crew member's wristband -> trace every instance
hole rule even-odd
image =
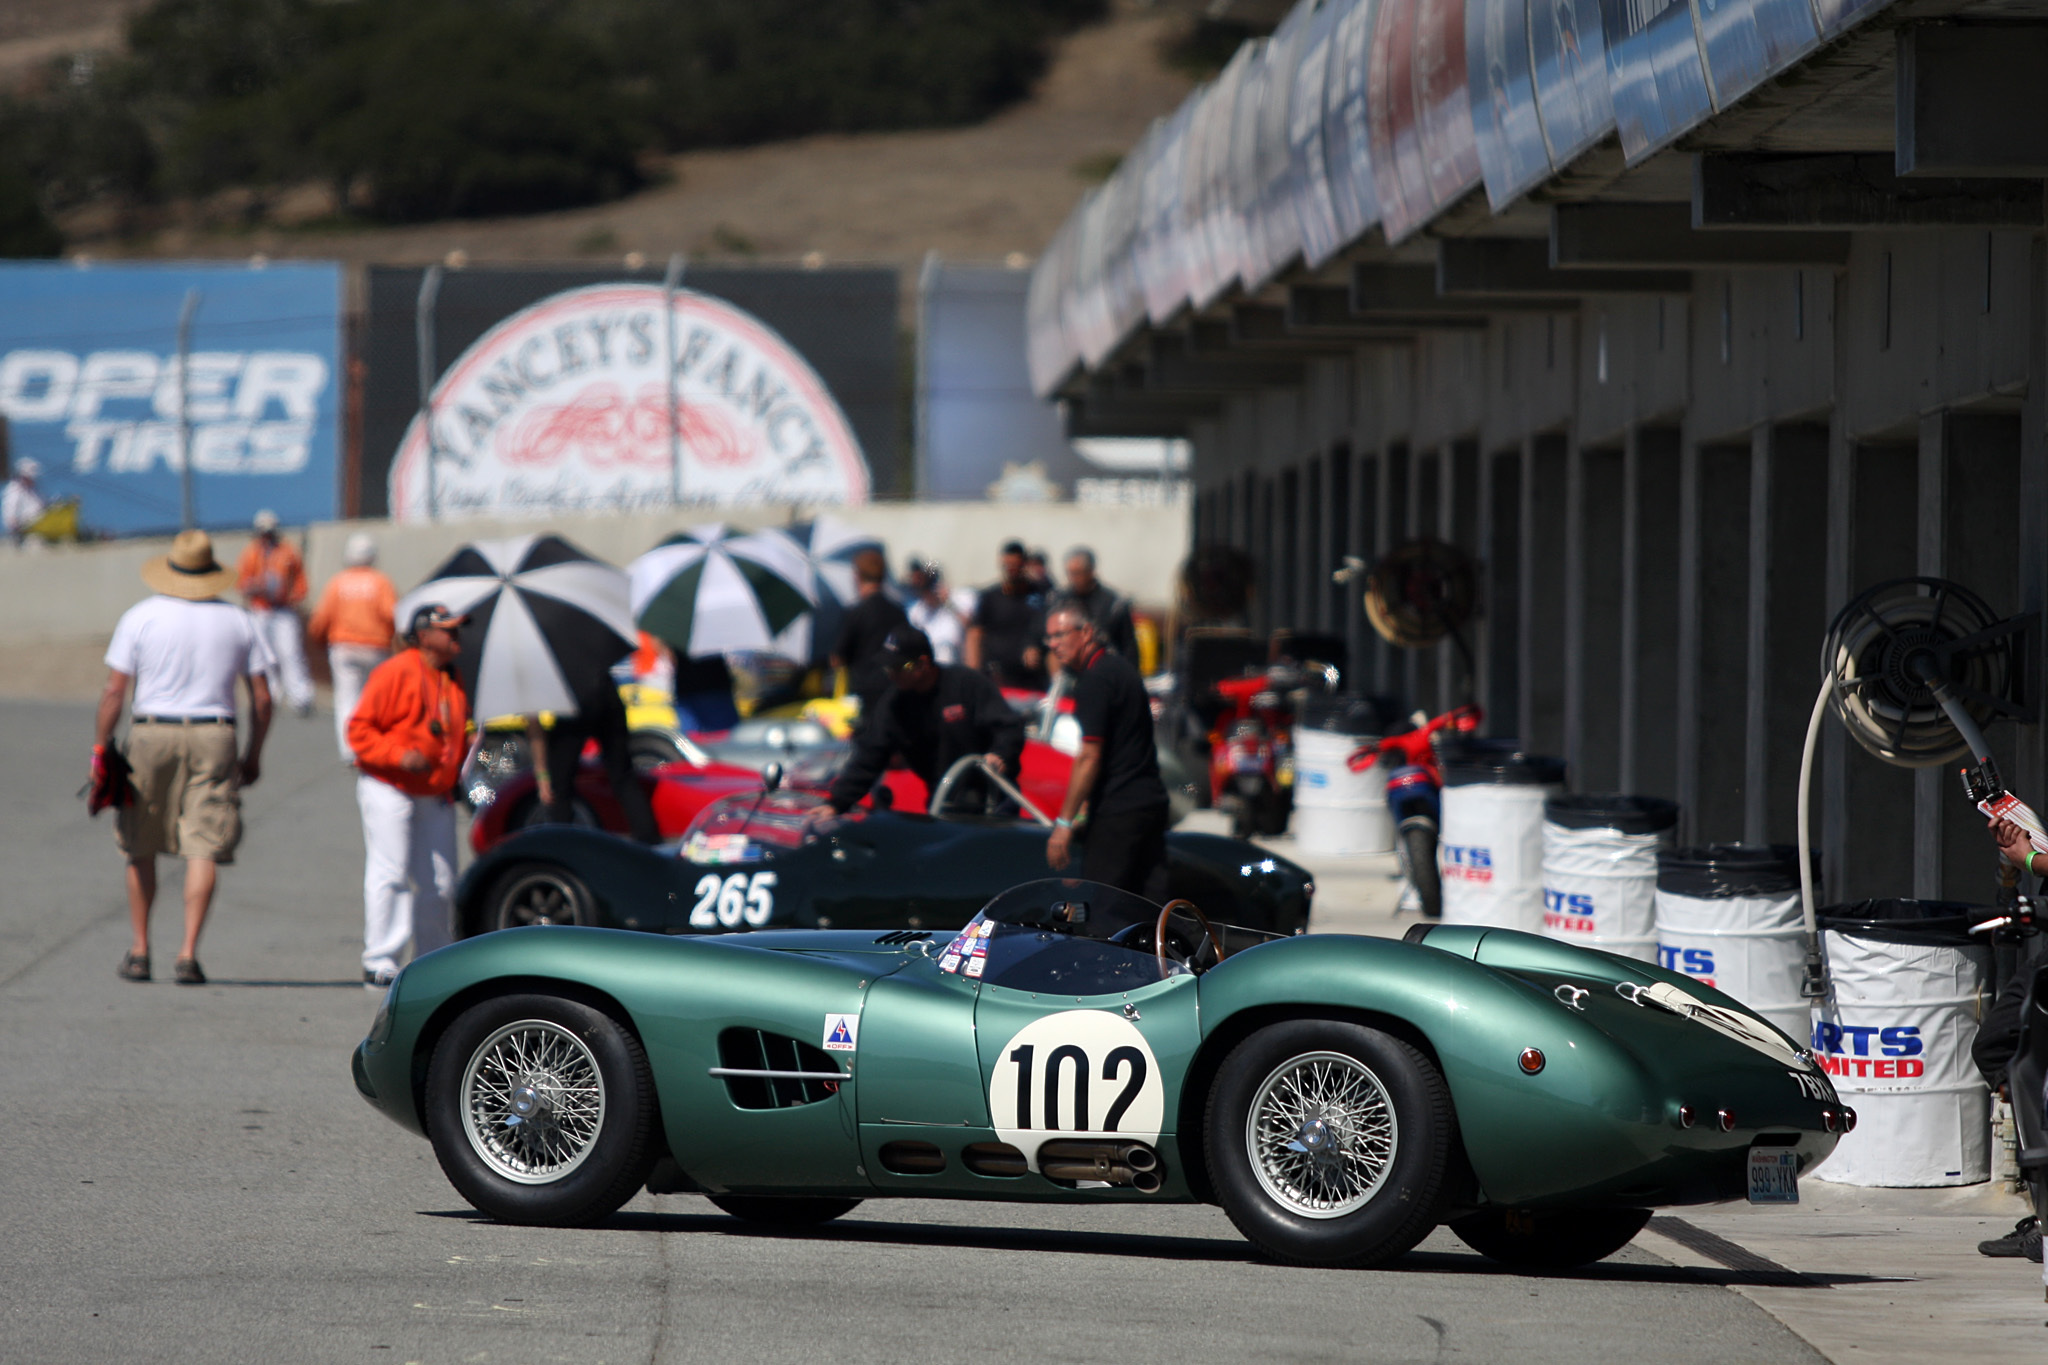
[[[2024,864],[2025,870],[2031,875],[2034,871],[2033,864],[2034,860],[2039,854],[2039,850],[2034,850],[2029,852]]]
[[[1073,828],[1073,821],[1065,817],[1059,817],[1054,822],[1055,827],[1069,829]]]

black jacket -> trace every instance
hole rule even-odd
[[[919,694],[894,686],[883,696],[871,716],[864,718],[851,756],[830,789],[829,800],[841,812],[860,802],[897,755],[931,788],[962,755],[993,753],[1002,759],[1014,783],[1024,746],[1024,718],[1009,706],[992,680],[962,666],[940,665],[938,681],[930,692]]]

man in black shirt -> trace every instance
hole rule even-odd
[[[1048,863],[1055,871],[1066,869],[1078,824],[1081,836],[1081,878],[1115,886],[1162,904],[1167,898],[1167,854],[1168,798],[1158,767],[1149,699],[1135,664],[1104,649],[1087,614],[1075,604],[1056,606],[1047,623],[1047,640],[1056,658],[1075,678],[1075,715],[1082,732],[1082,748],[1072,770],[1069,788],[1047,850]]]
[[[990,673],[1000,685],[1029,690],[1044,690],[1050,681],[1043,662],[1044,600],[1025,574],[1025,549],[1020,541],[1006,542],[1001,552],[1002,581],[981,592],[966,637],[964,660],[969,667]]]
[[[1064,562],[1068,585],[1055,601],[1068,601],[1080,606],[1095,626],[1098,639],[1109,649],[1136,664],[1139,654],[1130,600],[1097,579],[1095,555],[1089,548],[1077,546],[1067,552]]]
[[[861,700],[863,717],[870,716],[891,682],[884,672],[881,656],[884,642],[894,630],[909,626],[905,611],[883,591],[887,563],[880,552],[869,548],[858,553],[853,560],[858,600],[846,615],[832,651],[833,666],[847,668],[849,688]]]
[[[864,797],[897,756],[933,790],[947,769],[962,756],[979,753],[995,771],[1015,780],[1024,747],[1024,718],[1010,707],[991,680],[962,666],[935,664],[929,638],[908,625],[891,632],[879,655],[892,684],[856,737],[854,751],[833,784],[821,813],[843,814]],[[977,776],[955,788],[967,796],[968,809],[979,809],[976,796],[984,787]]]

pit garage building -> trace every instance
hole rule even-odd
[[[1033,383],[1077,435],[1165,435],[1192,441],[1195,540],[1242,546],[1260,570],[1252,625],[1345,632],[1362,685],[1434,711],[1454,701],[1450,647],[1419,654],[1382,646],[1333,568],[1422,534],[1454,540],[1482,562],[1476,686],[1493,732],[1568,758],[1576,788],[1667,795],[1683,804],[1685,840],[1792,842],[1798,761],[1829,618],[1862,587],[1917,572],[1961,580],[2004,616],[2042,608],[2048,487],[2042,177],[2048,176],[2048,3],[2003,0],[1302,0],[1147,135],[1065,224],[1034,269],[1028,320]],[[1990,900],[1995,854],[1951,771],[1890,768],[1827,725],[1816,774],[1826,898],[1905,894]],[[1990,733],[2011,788],[2048,807],[2040,725],[2002,723]],[[2039,695],[2040,631],[2025,642],[2029,694]]]

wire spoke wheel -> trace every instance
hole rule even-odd
[[[1398,1148],[1399,1134],[1393,1103],[1378,1076],[1359,1059],[1339,1052],[1322,1051],[1293,1056],[1271,1070],[1254,1095],[1246,1119],[1244,1138],[1252,1171],[1268,1196],[1290,1211],[1309,1219],[1341,1218],[1370,1202],[1386,1181]]]
[[[497,1029],[473,1051],[461,1078],[459,1100],[464,1132],[473,1151],[494,1173],[519,1184],[536,1185],[559,1181],[573,1172],[589,1157],[605,1124],[606,1088],[596,1055],[580,1037],[556,1022],[525,1018]]]

